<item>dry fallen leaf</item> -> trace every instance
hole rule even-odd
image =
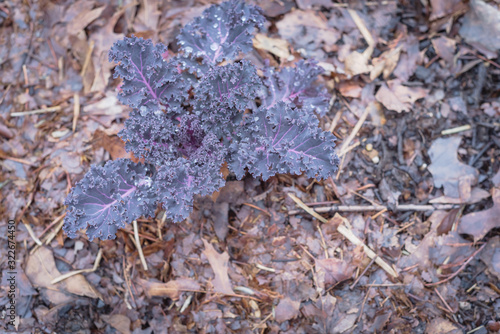
[[[215,276],[214,280],[212,282],[215,292],[226,294],[235,294],[232,289],[228,274],[229,254],[225,252],[221,254],[217,252],[211,244],[204,239],[202,239],[205,247],[203,253],[207,258],[214,272]]]
[[[344,62],[345,69],[345,73],[350,76],[354,76],[372,71],[373,66],[368,64],[368,58],[366,54],[355,51],[352,51],[346,58]]]
[[[131,333],[130,329],[131,321],[128,317],[122,314],[114,314],[112,315],[101,315],[101,319],[103,320],[118,331],[119,333],[124,334],[129,334]]]
[[[432,44],[438,56],[445,61],[448,68],[450,68],[454,65],[454,61],[456,44],[455,40],[448,38],[444,36],[440,36],[440,37],[432,40]]]
[[[388,86],[384,83],[382,85],[376,93],[375,98],[387,108],[387,109],[396,111],[400,113],[404,111],[410,111],[415,101],[426,96],[430,92],[426,89],[421,87],[408,87],[401,84],[399,80],[392,80],[387,82]]]
[[[343,261],[339,259],[331,258],[325,259],[315,259],[315,267],[317,276],[318,284],[321,288],[325,288],[325,286],[335,285],[342,281],[349,279],[352,275],[354,270],[354,266],[346,261]]]
[[[373,59],[372,60],[373,67],[370,73],[370,80],[372,81],[376,79],[379,75],[383,73],[383,78],[386,79],[390,76],[395,69],[398,63],[401,54],[402,46],[399,46],[394,49],[388,50],[383,53],[378,57]]]
[[[253,44],[255,48],[264,50],[269,52],[277,56],[283,60],[287,60],[290,56],[289,49],[289,43],[285,40],[277,38],[272,38],[268,37],[264,34],[259,33],[254,36]]]
[[[46,288],[49,296],[55,304],[69,302],[73,300],[71,295],[66,295],[69,293],[92,298],[102,298],[101,294],[91,286],[84,276],[80,274],[72,276],[60,283],[52,284],[51,281],[62,275],[56,267],[55,261],[52,253],[47,247],[41,247],[29,256],[26,266],[26,274],[32,284],[36,287]]]
[[[441,334],[459,334],[463,333],[463,331],[448,320],[441,318],[434,318],[429,324],[426,329],[425,333],[430,334],[440,333]]]
[[[428,168],[433,176],[435,187],[444,187],[444,194],[449,197],[460,198],[462,203],[466,203],[472,196],[471,187],[476,184],[479,174],[476,169],[459,161],[457,155],[457,150],[461,141],[461,137],[456,136],[447,138],[439,138],[434,141],[428,153],[432,162]]]
[[[500,280],[500,236],[495,236],[488,241],[488,243],[484,249],[480,254],[481,259],[487,266],[490,273],[494,275]]]
[[[458,232],[473,235],[475,241],[482,239],[488,232],[494,228],[500,227],[500,188],[492,188],[493,207],[483,211],[475,212],[465,215],[461,220],[459,226]]]
[[[292,300],[288,297],[285,298],[280,300],[280,301],[275,310],[275,317],[276,321],[280,323],[294,318],[299,314],[300,302],[301,301],[294,301]]]
[[[491,51],[496,51],[500,50],[500,12],[497,6],[490,5],[481,0],[472,0],[470,3],[470,9],[464,17],[462,26],[459,31],[460,35],[464,38],[466,42],[473,44],[477,44]]]

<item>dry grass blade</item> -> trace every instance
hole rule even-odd
[[[102,249],[99,249],[96,259],[94,263],[93,268],[87,269],[83,269],[69,272],[62,275],[58,277],[51,281],[51,284],[55,284],[69,278],[70,277],[83,273],[87,273],[96,271],[99,266],[100,262],[102,258]]]
[[[148,269],[147,263],[144,256],[140,242],[138,230],[137,222],[138,221],[134,220],[133,223],[134,232],[135,244],[138,251],[141,262],[145,271],[149,270]]]

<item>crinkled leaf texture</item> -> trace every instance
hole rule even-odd
[[[275,72],[267,64],[262,77],[258,75],[255,66],[246,60],[234,61],[240,52],[249,52],[252,48],[252,33],[265,22],[261,10],[240,0],[232,0],[212,6],[182,30],[177,39],[183,54],[164,60],[167,47],[136,37],[126,38],[114,44],[109,54],[110,61],[118,62],[114,77],[123,78],[119,100],[133,108],[119,136],[126,142],[126,149],[145,163],[136,163],[122,159],[108,162],[102,167],[94,166],[73,189],[66,200],[68,207],[64,228],[69,237],[75,237],[78,229],[87,229],[88,238],[112,239],[119,228],[141,216],[152,216],[160,203],[165,210],[166,216],[176,222],[184,220],[192,212],[194,195],[210,195],[224,185],[225,181],[221,173],[221,167],[225,161],[240,180],[247,170],[256,177],[261,176],[265,180],[277,173],[305,174],[310,177],[327,178],[337,169],[338,159],[334,151],[334,135],[321,131],[315,112],[322,115],[326,112],[327,101],[325,91],[313,85],[321,69],[313,62],[299,61],[294,67]]]
[[[143,113],[148,113],[167,108],[171,111],[177,111],[180,105],[187,95],[187,85],[179,71],[177,65],[177,59],[174,58],[167,62],[163,58],[163,54],[167,51],[167,47],[160,43],[153,45],[152,41],[133,36],[130,38],[126,37],[122,40],[117,41],[112,47],[109,53],[109,60],[120,64],[115,69],[114,78],[121,77],[123,82],[119,96],[121,102],[129,105],[134,108],[138,108]]]
[[[73,187],[65,202],[69,206],[65,219],[64,230],[70,237],[74,238],[78,230],[87,228],[87,235],[91,241],[96,237],[103,239],[114,239],[117,229],[124,227],[124,223],[129,222],[142,216],[152,216],[156,208],[156,196],[151,190],[153,181],[149,175],[151,166],[135,163],[126,159],[119,159],[114,161],[109,161],[102,167],[93,165],[84,178]]]
[[[302,109],[306,112],[311,113],[315,111],[322,116],[326,115],[328,104],[328,100],[326,92],[324,88],[318,88],[313,84],[319,75],[324,71],[312,61],[305,61],[301,60],[292,68],[284,68],[277,72],[271,67],[266,68],[264,82],[268,89],[268,94],[263,98],[264,104],[267,108],[271,108],[279,102],[283,102]]]
[[[190,23],[185,26],[178,37],[178,43],[186,56],[192,56],[202,58],[203,63],[209,65],[215,65],[225,60],[231,60],[235,58],[239,52],[249,52],[252,48],[252,34],[256,27],[261,27],[264,21],[260,8],[245,4],[245,2],[240,0],[231,0],[216,6],[212,6],[205,10],[201,16],[196,18]],[[185,65],[193,68],[198,72],[203,72],[207,68],[198,65],[192,58],[187,58]]]
[[[233,142],[229,166],[240,180],[244,175],[246,167],[254,177],[261,176],[265,180],[277,173],[285,173],[300,174],[304,171],[308,177],[325,178],[332,175],[336,170],[339,162],[334,150],[335,137],[329,132],[322,131],[318,126],[318,121],[316,117],[297,108],[293,109],[287,104],[283,102],[278,102],[269,109],[262,107],[248,119],[244,130],[238,134],[239,141]]]
[[[207,131],[213,132],[219,136],[231,136],[234,127],[239,125],[244,110],[251,107],[256,97],[262,93],[262,79],[258,76],[254,65],[247,61],[243,61],[223,66],[217,66],[210,69],[194,90],[195,100],[194,110],[203,122],[203,128]]]
[[[226,149],[222,146],[217,137],[212,134],[208,134],[202,140],[198,148],[190,153],[190,159],[180,158],[176,160],[165,164],[159,168],[155,181],[156,189],[156,194],[160,197],[160,201],[165,209],[167,217],[172,219],[175,222],[179,222],[188,217],[192,210],[193,202],[193,196],[197,194],[204,196],[212,193],[220,189],[225,183],[220,170],[222,164],[226,155]]]

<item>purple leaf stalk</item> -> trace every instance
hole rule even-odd
[[[167,50],[165,45],[136,37],[126,38],[115,43],[109,53],[110,60],[118,63],[114,76],[123,79],[119,100],[133,109],[119,135],[126,143],[126,150],[143,159],[144,163],[135,163],[127,159],[108,161],[103,167],[95,166],[72,189],[65,202],[68,207],[63,229],[72,239],[80,229],[86,229],[89,239],[114,239],[118,228],[142,216],[152,217],[160,203],[169,218],[178,223],[187,218],[192,210],[194,195],[209,195],[224,186],[225,180],[220,172],[224,161],[239,180],[248,172],[265,180],[278,173],[305,174],[309,177],[327,178],[337,170],[338,158],[334,150],[335,137],[331,133],[321,131],[315,111],[320,117],[326,113],[328,104],[324,88],[317,87],[313,83],[322,71],[314,62],[300,61],[293,67],[277,71],[268,66],[262,70],[263,76],[259,76],[255,66],[247,60],[235,60],[239,54],[252,51],[252,34],[263,25],[264,18],[260,9],[238,0],[232,0],[208,8],[202,15],[184,27],[178,37],[181,54],[166,60],[162,56]]]

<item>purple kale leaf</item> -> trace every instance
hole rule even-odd
[[[69,206],[65,219],[64,230],[70,237],[74,238],[78,230],[87,228],[87,234],[90,240],[97,237],[101,239],[114,239],[117,229],[124,227],[124,222],[129,222],[143,216],[150,216],[155,212],[157,199],[151,191],[152,181],[150,170],[150,166],[135,163],[126,159],[121,159],[107,162],[104,167],[92,166],[90,171],[86,174],[84,178],[73,187],[65,202]]]
[[[120,131],[119,135],[125,143],[125,147],[128,152],[132,152],[136,158],[144,158],[146,162],[159,165],[166,161],[179,158],[180,154],[177,150],[177,143],[176,136],[179,128],[176,121],[168,117],[161,111],[157,110],[149,115],[138,110],[134,109],[125,123],[125,127]]]
[[[262,93],[262,79],[257,75],[255,67],[247,61],[240,62],[211,68],[201,80],[194,90],[195,101],[194,108],[194,112],[200,117],[203,124],[203,128],[207,131],[212,131],[219,136],[231,136],[235,126],[239,125],[244,110],[251,107],[255,104],[255,98]]]
[[[281,101],[302,109],[306,112],[310,113],[315,112],[322,116],[327,112],[328,102],[327,95],[324,88],[321,89],[313,85],[318,76],[324,71],[313,62],[306,62],[302,60],[296,63],[295,68],[283,68],[279,73],[269,66],[265,72],[264,84],[268,87],[268,94],[263,98],[264,104],[267,108],[271,108],[277,103]]]
[[[160,197],[167,216],[175,222],[179,222],[188,217],[192,210],[193,202],[193,196],[197,194],[204,196],[219,190],[226,183],[222,175],[220,169],[226,155],[226,150],[215,136],[210,134],[205,136],[199,148],[195,151],[191,153],[190,159],[181,158],[161,166],[154,181],[157,186],[156,192]]]
[[[239,141],[233,141],[229,165],[239,179],[243,177],[245,167],[255,177],[261,176],[265,180],[277,173],[283,173],[300,174],[304,171],[308,177],[327,178],[336,170],[339,162],[334,150],[334,145],[335,138],[331,133],[323,131],[318,127],[318,120],[314,115],[297,108],[293,109],[283,102],[279,102],[267,110],[263,106],[248,119],[245,129],[238,134]]]
[[[148,113],[167,108],[171,111],[177,111],[180,105],[187,95],[187,86],[182,77],[177,67],[178,64],[176,58],[168,62],[163,60],[163,55],[167,50],[166,46],[160,43],[153,45],[152,41],[136,37],[126,38],[116,42],[111,49],[109,55],[109,60],[120,64],[115,69],[114,78],[121,77],[123,82],[119,96],[122,103],[130,105],[131,107],[140,109],[144,113]]]
[[[252,48],[252,34],[256,27],[261,27],[264,21],[260,8],[248,5],[244,1],[238,0],[231,0],[216,6],[212,6],[205,10],[201,16],[196,18],[190,23],[185,26],[178,37],[178,43],[186,56],[191,55],[195,57],[202,58],[203,63],[209,65],[216,65],[224,60],[231,60],[235,58],[239,52],[249,52]],[[188,65],[194,68],[198,67],[197,63],[189,61]]]

